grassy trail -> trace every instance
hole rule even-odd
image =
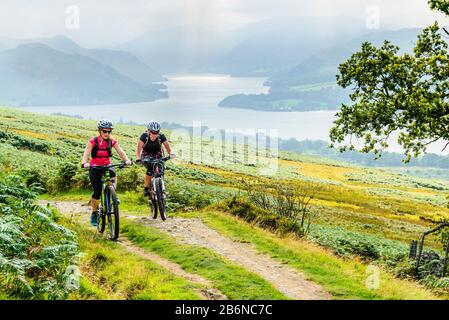
[[[194,288],[202,285],[200,297],[191,297],[190,299],[206,298],[223,299],[227,297],[231,299],[289,299],[283,294],[275,289],[273,285],[266,280],[210,250],[196,246],[177,244],[175,239],[156,230],[150,234],[158,239],[151,239],[151,244],[160,249],[156,250],[148,250],[148,239],[144,239],[134,232],[140,227],[145,228],[143,234],[148,235],[149,228],[138,225],[132,228],[125,219],[122,219],[122,239],[127,237],[135,243],[140,243],[140,248],[125,242],[107,244],[115,247],[113,249],[121,248],[121,251],[136,258],[148,260],[156,254],[157,258],[151,259],[151,263],[156,264],[172,277],[177,275],[183,276],[183,280],[188,281]],[[87,237],[95,240],[96,251],[99,245],[98,240],[102,243],[109,242],[100,235],[87,226],[88,209],[78,202],[57,202],[44,200],[42,204],[50,203],[60,211],[72,225],[72,229],[81,229],[91,234]],[[192,280],[198,280],[200,277],[203,281],[192,282]],[[163,263],[168,260],[168,266]],[[130,272],[127,277],[133,277]],[[122,218],[126,215],[122,214]]]
[[[257,255],[261,255],[297,271],[307,283],[313,284],[321,290],[322,296],[315,296],[315,299],[331,298],[336,299],[439,299],[436,295],[412,282],[396,279],[380,268],[380,287],[372,290],[366,287],[367,273],[367,266],[356,260],[343,260],[334,256],[330,252],[306,242],[288,238],[281,239],[265,230],[260,229],[222,212],[207,210],[180,214],[177,218],[172,216],[164,223],[145,218],[146,210],[142,212],[142,207],[128,205],[126,212],[122,212],[122,236],[128,238],[134,249],[131,253],[137,256],[152,254],[174,265],[183,272],[205,279],[205,283],[213,284],[215,290],[230,299],[286,299],[289,295],[270,283],[270,279],[261,278],[256,270],[248,270],[223,257],[226,253],[221,252],[217,245],[222,243],[224,238],[234,244],[236,250],[244,248],[247,253],[250,246]],[[206,240],[218,236],[218,242],[213,245],[206,246],[201,240],[203,228],[195,231],[193,227],[202,224],[212,231],[214,235],[203,235]],[[86,209],[78,207],[71,213],[76,214],[82,212],[87,216]],[[190,238],[183,238],[179,235],[188,233]],[[180,275],[172,270],[168,272]],[[63,200],[68,200],[66,194]],[[64,203],[59,200],[58,204]],[[80,205],[78,200],[75,204]],[[182,278],[192,280],[187,277]],[[218,294],[215,298],[220,298]]]

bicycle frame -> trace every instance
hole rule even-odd
[[[161,216],[162,220],[166,220],[166,212],[165,214],[166,206],[166,197],[164,176],[165,166],[164,162],[170,159],[169,156],[164,158],[156,158],[154,159],[148,158],[137,161],[141,163],[148,169],[152,165],[151,186],[151,190],[149,202],[151,205],[153,212],[153,219],[156,219],[158,209]]]
[[[102,189],[103,191],[101,195],[101,204],[103,209],[106,209],[106,213],[110,213],[110,208],[107,207],[106,196],[110,195],[109,194],[109,187],[113,184],[112,179],[110,176],[110,169],[117,167],[121,169],[125,167],[125,164],[109,164],[111,165],[103,166],[92,166],[93,169],[100,170],[104,171],[104,175],[102,178]]]
[[[165,185],[164,178],[165,166],[163,160],[162,160],[155,162],[153,166],[154,173],[152,178],[153,190],[156,190],[156,186],[160,178],[162,185],[162,190],[165,191]]]
[[[165,162],[169,160],[171,158],[169,157],[164,157],[166,158],[162,158],[150,159],[152,158],[140,160],[140,163],[146,167],[151,166],[149,165],[153,166],[153,171],[152,178],[164,177],[163,176],[165,171]]]
[[[91,166],[92,169],[101,170],[102,172],[102,176],[101,180],[102,184],[102,190],[100,204],[99,209],[97,213],[97,229],[100,233],[104,233],[105,227],[106,220],[107,220],[112,241],[113,240],[117,240],[119,233],[119,211],[118,207],[119,203],[116,195],[114,183],[113,184],[114,178],[111,178],[110,173],[112,168],[117,167],[121,169],[125,167],[125,164],[112,164],[105,166]]]
[[[101,195],[101,200],[102,208],[104,209],[103,214],[105,213],[107,214],[111,212],[111,208],[109,207],[110,203],[105,200],[108,199],[109,195],[109,187],[114,185],[113,184],[112,178],[106,176],[106,175],[110,175],[110,171],[106,170],[104,177],[102,179],[102,189],[103,191]]]

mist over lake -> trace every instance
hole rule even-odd
[[[57,113],[72,115],[79,115],[87,119],[109,118],[114,121],[133,121],[139,123],[145,123],[152,119],[165,122],[191,126],[196,122],[201,122],[201,124],[210,128],[247,130],[254,129],[278,129],[280,138],[314,139],[328,140],[328,132],[332,125],[335,111],[303,112],[291,112],[287,113],[258,111],[243,109],[219,108],[218,104],[222,99],[230,95],[243,92],[250,94],[266,93],[269,87],[263,86],[266,78],[233,77],[217,74],[191,74],[189,75],[167,75],[167,82],[169,98],[152,102],[105,105],[34,107],[24,107],[22,109],[46,114]]]
[[[262,85],[267,78],[245,77],[233,77],[221,74],[173,74],[166,75],[169,98],[150,102],[103,105],[68,106],[32,107],[20,107],[24,110],[46,114],[59,113],[70,115],[79,115],[86,119],[108,118],[114,121],[145,123],[153,119],[163,122],[192,126],[198,123],[213,129],[250,130],[268,130],[278,130],[279,137],[283,139],[295,138],[299,140],[322,140],[329,141],[329,131],[335,119],[335,111],[285,112],[269,112],[246,109],[224,108],[218,107],[218,103],[227,96],[238,93],[256,94],[267,93],[268,87]],[[429,148],[430,152],[441,154],[442,144],[437,143]],[[392,139],[389,151],[401,152],[401,148]]]

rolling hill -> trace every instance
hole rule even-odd
[[[3,104],[16,105],[70,105],[116,103],[150,101],[166,97],[166,94],[159,91],[153,87],[143,85],[119,73],[114,69],[91,58],[77,54],[66,54],[42,44],[25,44],[12,49],[0,52],[0,85],[2,89],[0,96],[0,100]]]
[[[115,50],[101,49],[87,49],[80,46],[70,39],[61,35],[49,38],[27,39],[4,39],[0,38],[0,45],[5,49],[12,49],[22,44],[33,43],[41,43],[46,45],[55,50],[68,54],[76,54],[89,57],[103,64],[111,67],[123,75],[128,77],[144,85],[150,85],[154,82],[159,82],[167,80],[139,59],[128,52]]]
[[[387,40],[400,47],[402,52],[411,52],[413,48],[421,29],[403,29],[395,31],[383,31],[373,32],[357,37],[346,43],[329,48],[307,58],[302,63],[287,71],[273,75],[267,82],[274,90],[284,90],[287,88],[305,84],[324,83],[334,81],[338,70],[338,65],[348,59],[351,55],[359,50],[363,42],[369,42],[376,46],[381,46],[385,40]]]
[[[349,91],[341,88],[335,83],[339,64],[345,61],[354,53],[360,49],[362,43],[368,41],[379,47],[386,40],[390,41],[400,47],[403,52],[411,52],[421,29],[403,29],[394,31],[374,31],[355,38],[349,41],[322,50],[307,57],[299,64],[289,69],[275,73],[265,83],[271,87],[268,95],[247,95],[243,94],[226,97],[218,106],[232,108],[245,108],[268,111],[281,111],[285,112],[294,111],[335,110],[339,109],[342,103],[349,103]]]

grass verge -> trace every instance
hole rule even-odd
[[[154,252],[159,255],[178,264],[186,271],[198,274],[208,279],[223,293],[230,299],[253,300],[278,299],[288,299],[278,291],[269,283],[255,274],[226,260],[218,254],[203,247],[177,243],[175,239],[165,234],[154,228],[138,224],[124,219],[122,233],[128,237],[133,243],[146,250]]]
[[[80,269],[82,276],[80,280],[80,289],[70,295],[70,299],[119,299],[172,300],[184,300],[201,299],[194,289],[199,289],[198,285],[176,276],[157,264],[136,256],[117,243],[106,240],[88,228],[61,217],[59,222],[77,233],[81,250],[84,254],[81,260]]]
[[[373,269],[355,259],[341,259],[324,249],[305,241],[288,238],[280,238],[269,232],[254,226],[230,215],[221,212],[204,210],[199,212],[183,213],[185,217],[199,217],[209,226],[236,241],[251,243],[259,251],[267,254],[291,266],[304,273],[308,279],[321,285],[337,299],[438,299],[436,295],[415,283],[395,278],[381,268]],[[366,284],[376,274],[370,270],[380,270],[380,282],[378,289],[370,290]]]

